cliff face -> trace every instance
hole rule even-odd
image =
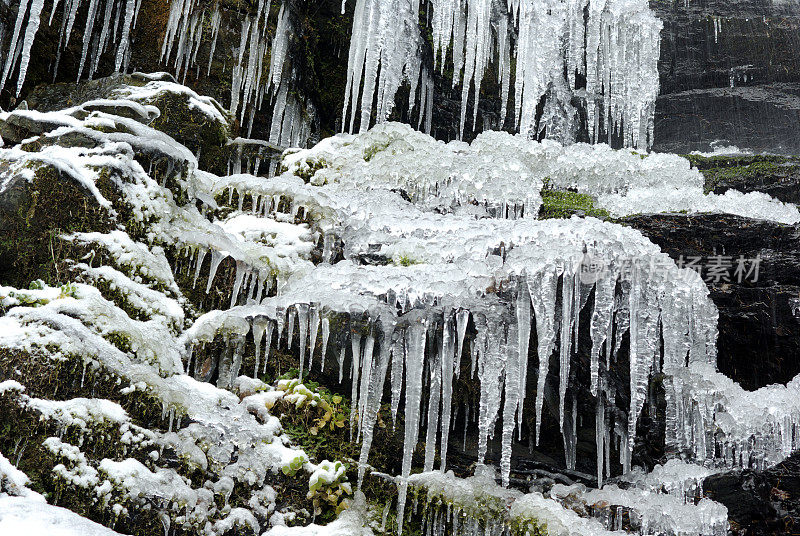
[[[758,151],[797,153],[800,149],[794,132],[800,116],[800,8],[795,2],[774,2],[767,0],[735,1],[667,1],[653,0],[650,6],[664,23],[659,66],[661,91],[657,104],[654,150],[684,152],[709,149],[712,141],[722,146],[733,145]]]
[[[654,150],[676,152],[710,149],[712,143],[780,153],[800,153],[800,143],[793,134],[800,115],[800,7],[795,2],[774,2],[767,0],[690,2],[651,0],[650,7],[663,23],[659,68],[661,92],[656,109]],[[312,139],[340,131],[353,2],[346,3],[344,15],[339,0],[293,1],[285,2],[294,29],[288,47],[288,61],[282,75],[302,101],[305,112],[315,117]],[[179,79],[197,91],[216,98],[226,105],[230,103],[232,74],[240,46],[243,24],[258,13],[256,2],[199,3],[195,10],[208,16],[219,6],[219,22],[217,30],[206,21],[197,26],[196,66],[180,73]],[[82,30],[86,22],[86,5],[77,11],[72,38],[64,45],[54,74],[63,22],[63,8],[50,20],[51,1],[46,1],[22,98],[37,84],[76,80],[82,55]],[[131,37],[129,69],[150,72],[161,70],[176,72],[175,50],[168,58],[162,58],[162,48],[170,12],[168,3],[143,0]],[[434,105],[432,132],[440,139],[458,138],[461,91],[452,87],[449,73],[435,74],[436,100]],[[500,125],[500,101],[496,67],[491,65],[482,84],[478,120],[479,125]],[[269,137],[274,98],[267,99],[258,108],[250,134],[254,137]],[[112,47],[99,57],[96,77],[111,74],[115,66]],[[10,29],[16,18],[16,5],[0,6],[0,17]],[[403,109],[409,95],[401,90],[392,119],[409,121]],[[268,40],[274,36],[280,4],[275,2],[268,17]],[[17,100],[8,87],[0,95],[0,107],[13,107]],[[433,53],[422,51],[429,68],[433,72]],[[470,124],[465,135],[469,140],[474,136]]]

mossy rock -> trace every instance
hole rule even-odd
[[[734,189],[744,192],[762,191],[784,202],[800,203],[800,157],[769,155],[739,155],[706,157],[698,155],[685,155],[692,165],[702,173],[705,179],[704,191],[721,194],[730,189]]]
[[[36,163],[33,167],[33,178],[30,182],[22,175],[12,176],[0,195],[0,284],[26,288],[30,281],[41,279],[52,286],[66,282],[63,263],[66,258],[75,256],[76,247],[59,239],[65,233],[95,231],[106,232],[113,228],[114,222],[110,212],[98,203],[93,195],[72,179],[53,166]],[[105,197],[113,202],[119,200],[113,181],[100,179],[97,184],[98,188]],[[9,164],[0,162],[0,171]]]

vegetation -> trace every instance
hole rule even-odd
[[[568,191],[556,190],[545,188],[541,191],[543,203],[539,213],[539,219],[564,218],[568,218],[573,215],[588,216],[595,217],[601,219],[608,219],[610,216],[607,210],[595,206],[595,200],[589,195]]]
[[[733,188],[745,190],[751,190],[755,187],[764,183],[779,182],[787,178],[800,176],[800,158],[774,155],[748,155],[716,156],[708,157],[690,154],[684,156],[690,161],[691,165],[701,171],[705,179],[704,189],[707,193],[721,189]]]

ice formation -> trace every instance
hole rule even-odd
[[[588,134],[596,142],[603,132],[623,134],[626,146],[647,146],[651,142],[655,101],[659,88],[657,67],[661,22],[650,11],[647,3],[639,0],[573,0],[562,2],[545,0],[492,2],[487,0],[435,0],[429,7],[428,21],[436,62],[442,71],[452,62],[454,87],[461,85],[461,135],[467,125],[469,102],[473,102],[471,122],[473,131],[484,130],[477,125],[478,105],[482,80],[490,64],[497,66],[503,110],[497,128],[510,125],[527,137],[536,137],[544,131],[550,138],[573,142],[580,124],[571,98],[579,97],[586,109]],[[356,0],[348,70],[348,91],[345,96],[345,121],[350,107],[349,127],[352,132],[358,110],[361,131],[368,129],[375,99],[377,103],[376,121],[386,120],[394,105],[395,92],[405,79],[411,84],[410,113],[413,109],[418,86],[420,95],[419,122],[430,122],[430,111],[424,106],[431,101],[432,82],[430,75],[418,67],[422,62],[423,39],[418,27],[419,1],[402,0]],[[507,119],[513,60],[515,66],[512,120]],[[545,97],[544,113],[537,117],[537,107]],[[578,75],[585,76],[585,87],[576,82]]]
[[[101,55],[111,47],[112,43],[116,43],[114,58],[115,72],[122,72],[127,69],[130,53],[130,34],[141,4],[141,0],[89,0],[86,22],[82,34],[83,38],[82,53],[79,65],[78,80],[84,73],[91,79],[97,70]],[[0,88],[4,87],[9,80],[16,80],[16,88],[15,95],[19,96],[26,78],[32,47],[38,32],[45,0],[23,0],[19,5],[16,20],[4,61]],[[86,4],[81,0],[65,0],[61,5],[62,24],[53,74],[57,73],[62,52],[70,40],[79,9]],[[59,5],[57,0],[53,5],[48,24],[52,23]]]
[[[452,534],[457,536],[475,534],[532,534],[544,531],[548,535],[569,536],[573,535],[608,536],[634,533],[645,535],[652,534],[721,536],[727,533],[727,511],[725,507],[708,499],[702,499],[697,506],[685,503],[675,497],[640,488],[621,489],[613,485],[597,490],[588,490],[582,485],[566,486],[558,483],[545,495],[535,491],[526,494],[498,486],[490,468],[479,466],[474,477],[463,479],[456,478],[452,472],[430,472],[412,475],[409,479],[415,494],[415,500],[422,503],[424,527],[434,534]],[[575,502],[582,503],[580,509],[589,510],[591,517],[580,517]],[[623,509],[626,517],[626,525],[623,530],[622,521]]]
[[[170,467],[149,466],[133,458],[88,462],[80,447],[54,436],[44,446],[63,460],[57,476],[119,506],[149,500],[162,509],[188,509],[181,526],[195,529],[199,519],[214,518],[207,534],[221,534],[237,525],[260,531],[274,504],[267,475],[288,468],[310,474],[309,488],[342,478],[336,462],[311,463],[303,451],[291,447],[271,409],[280,400],[294,405],[319,402],[298,378],[274,389],[243,374],[258,375],[276,347],[296,355],[299,371],[334,366],[350,383],[350,434],[362,444],[358,462],[359,485],[366,476],[381,404],[389,401],[393,417],[402,414],[404,448],[398,481],[398,524],[412,507],[407,494],[427,493],[426,522],[433,532],[456,524],[455,534],[471,534],[474,527],[499,532],[515,524],[546,522],[552,533],[614,534],[616,525],[580,517],[558,501],[572,495],[592,505],[603,501],[636,511],[636,530],[715,535],[725,531],[725,513],[718,504],[691,496],[707,471],[670,462],[627,489],[607,486],[595,491],[556,488],[550,497],[510,490],[513,445],[526,431],[535,445],[541,438],[546,400],[556,418],[568,472],[577,468],[578,396],[593,406],[598,486],[614,473],[631,471],[633,449],[653,374],[665,374],[668,447],[690,460],[711,467],[757,467],[777,462],[797,448],[799,381],[749,394],[716,371],[716,310],[698,273],[679,266],[635,229],[592,218],[537,220],[545,186],[622,198],[639,208],[631,192],[667,187],[683,191],[702,207],[716,209],[715,197],[703,198],[701,176],[681,157],[610,150],[609,146],[532,141],[505,133],[483,133],[472,143],[443,143],[403,125],[384,123],[360,135],[338,135],[308,150],[286,151],[279,176],[269,179],[241,173],[222,177],[200,169],[192,151],[145,124],[154,116],[147,97],[163,90],[190,96],[188,104],[218,120],[226,118],[216,102],[191,94],[183,86],[155,81],[141,88],[119,91],[116,105],[143,122],[110,113],[106,103],[91,102],[58,112],[13,111],[0,115],[5,122],[40,126],[36,151],[28,151],[30,140],[0,150],[7,165],[0,176],[0,192],[16,177],[33,181],[40,167],[54,168],[114,218],[120,208],[99,189],[100,171],[122,194],[140,230],[135,239],[121,230],[67,235],[65,240],[103,250],[110,263],[95,267],[90,256],[72,264],[81,282],[66,288],[0,289],[0,346],[77,357],[88,367],[101,367],[162,402],[167,431],[148,431],[133,426],[123,408],[107,400],[79,398],[54,402],[27,396],[16,384],[0,384],[0,390],[56,426],[82,429],[94,422],[113,422],[125,428],[132,445],[169,446],[196,467],[213,468],[214,480],[202,488]],[[485,467],[467,481],[447,474],[451,427],[460,420],[477,423],[477,461],[480,467],[498,450],[501,488]],[[213,310],[203,313],[190,307],[176,280],[187,280],[209,295],[225,259],[234,285]],[[460,419],[454,415],[454,384],[466,370],[479,381],[479,403]],[[588,392],[578,392],[578,340],[588,340]],[[154,181],[147,168],[162,158],[172,162],[171,188]],[[223,509],[236,485],[249,490],[252,509]],[[613,371],[626,379],[629,401],[621,404],[609,382]],[[411,475],[414,449],[424,441],[423,475]],[[110,288],[124,298],[125,310],[97,289]],[[243,365],[250,340],[254,347],[254,369]],[[680,514],[655,520],[658,507]],[[303,533],[281,527],[275,520],[273,534]],[[210,355],[205,348],[221,342],[221,353]],[[63,146],[58,141],[78,138],[82,144]],[[123,333],[123,349],[110,342]],[[534,419],[524,422],[525,403]],[[341,528],[358,522],[343,517]],[[770,211],[782,206],[766,199]]]

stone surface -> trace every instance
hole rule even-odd
[[[674,259],[688,264],[692,257],[700,257],[704,267],[703,276],[711,291],[711,297],[719,309],[718,365],[720,370],[749,390],[773,383],[784,383],[800,373],[800,317],[797,312],[800,295],[800,228],[728,215],[696,215],[666,214],[635,216],[624,219],[624,223],[640,230]],[[741,283],[735,275],[736,263],[740,256],[746,259],[761,258],[758,280],[746,276]],[[732,262],[729,281],[709,276],[708,264],[715,262],[716,255]]]
[[[766,193],[784,202],[800,204],[800,158],[768,155],[739,155],[707,157],[696,155],[688,155],[693,167],[698,168],[705,177],[705,189],[721,195],[731,188],[745,192],[759,191]]]
[[[796,453],[785,461],[770,469],[762,471],[733,471],[711,476],[704,481],[705,494],[728,507],[731,534],[752,536],[771,535],[795,535],[800,531],[800,453]]]
[[[725,87],[706,89],[694,89],[671,94],[661,94],[656,104],[654,151],[685,153],[692,151],[711,151],[714,145],[723,146],[732,145],[744,150],[785,154],[800,154],[800,140],[795,133],[800,120],[800,84],[776,83],[775,84],[746,87]]]

